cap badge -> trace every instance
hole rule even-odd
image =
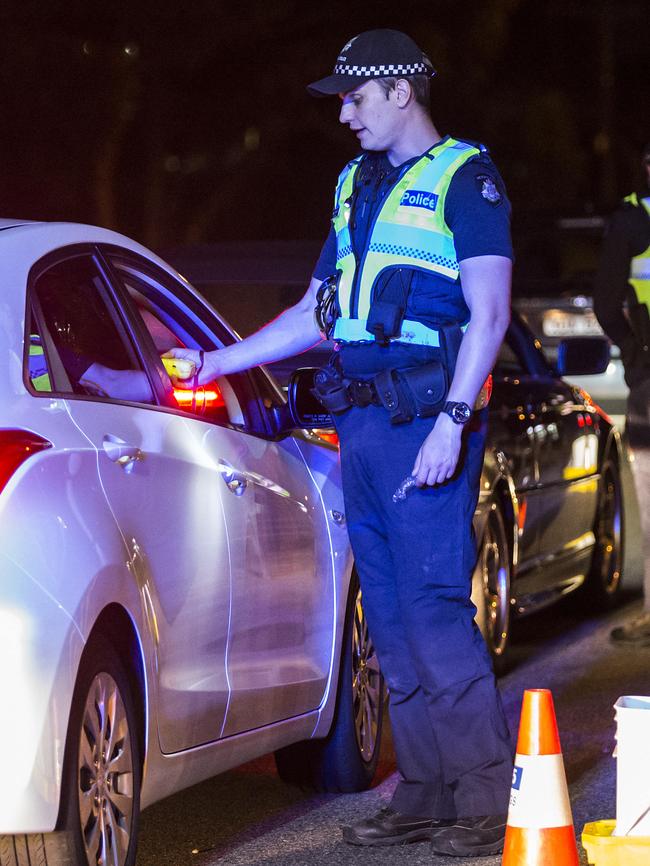
[[[345,62],[346,58],[346,53],[350,48],[354,42],[358,38],[355,36],[346,43],[341,50],[340,54],[336,60],[340,62]]]

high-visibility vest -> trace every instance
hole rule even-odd
[[[43,392],[51,392],[52,388],[43,347],[39,342],[33,342],[39,338],[32,335],[30,338],[29,353],[29,376],[31,384],[36,391]]]
[[[650,244],[643,252],[631,259],[630,266],[629,281],[634,288],[638,302],[644,304],[650,309]],[[650,219],[650,197],[640,198],[634,193],[624,199],[626,201],[638,207],[644,207]]]
[[[389,192],[369,230],[364,250],[353,249],[349,223],[355,179],[365,157],[361,155],[347,165],[341,174],[337,186],[333,221],[337,242],[337,269],[340,273],[337,294],[340,316],[335,326],[334,335],[362,331],[367,319],[377,278],[387,269],[401,268],[412,269],[442,276],[452,281],[458,280],[459,270],[453,236],[444,219],[446,195],[455,172],[471,158],[482,153],[478,147],[452,138],[446,138],[434,146],[409,168]],[[353,320],[355,327],[346,326],[346,320]]]

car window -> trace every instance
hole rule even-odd
[[[30,303],[32,314],[29,330],[30,336],[27,352],[29,359],[38,357],[40,351],[49,361],[48,375],[50,388],[46,388],[45,372],[38,373],[37,363],[28,360],[29,380],[34,391],[47,391],[121,401],[151,403],[155,401],[151,385],[116,309],[102,272],[90,254],[69,256],[40,270],[30,283]]]
[[[198,348],[208,351],[232,342],[234,338],[224,327],[219,334],[208,333],[204,320],[208,312],[192,310],[190,303],[193,299],[182,284],[161,269],[132,255],[106,251],[106,255],[133,304],[133,308],[143,325],[152,343],[154,354],[159,358],[172,348]],[[166,378],[171,400],[175,408],[218,424],[259,432],[266,432],[260,416],[260,410],[250,378],[245,373],[223,376],[202,387],[195,386],[191,380],[187,380],[187,387],[173,387],[163,367],[162,375]]]

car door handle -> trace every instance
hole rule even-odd
[[[241,496],[245,491],[248,485],[248,479],[245,474],[237,470],[224,460],[219,460],[219,469],[222,478],[228,489],[237,496]]]
[[[123,468],[126,473],[131,473],[136,462],[144,460],[144,452],[136,446],[130,445],[126,442],[118,437],[111,434],[106,434],[103,438],[102,444],[104,451],[109,459]]]

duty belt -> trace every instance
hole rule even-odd
[[[343,376],[332,364],[318,371],[315,376],[313,393],[330,413],[339,414],[354,406],[364,408],[372,405],[381,406],[389,412],[392,423],[400,423],[412,420],[414,416],[427,417],[438,413],[444,403],[448,387],[447,375],[443,364],[438,361],[415,368],[382,370],[370,379],[351,379]]]

